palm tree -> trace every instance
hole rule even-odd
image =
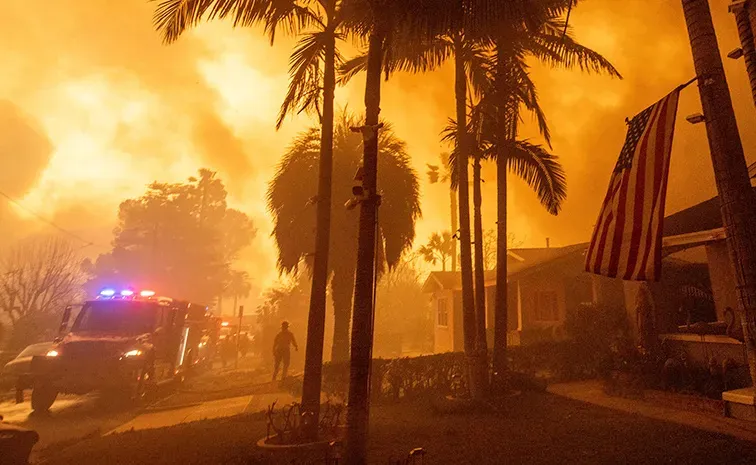
[[[451,171],[449,167],[449,153],[443,153],[440,157],[441,161],[440,165],[427,164],[428,169],[427,174],[430,184],[441,183],[450,183],[449,193],[450,195],[450,208],[451,230],[455,239],[458,231],[458,209],[456,191],[452,186]],[[456,240],[452,242],[451,261],[451,271],[457,271],[457,247]]]
[[[564,196],[563,175],[561,189],[557,178],[539,179],[539,173],[549,170],[559,163],[543,147],[517,140],[522,105],[535,114],[543,137],[550,145],[550,137],[545,118],[538,104],[536,88],[529,75],[526,60],[530,56],[551,65],[572,68],[576,67],[589,72],[604,72],[612,76],[621,77],[615,68],[601,55],[575,42],[564,22],[558,18],[574,4],[574,0],[543,0],[544,7],[539,18],[533,17],[525,24],[498,28],[494,37],[495,53],[492,58],[491,85],[479,107],[481,111],[482,133],[490,137],[490,157],[497,161],[497,260],[493,370],[495,388],[504,389],[504,376],[506,372],[507,320],[507,171],[512,169],[523,177],[537,192],[542,203],[550,213],[557,214]],[[532,160],[540,160],[537,166],[528,165]]]
[[[454,57],[455,73],[455,95],[457,119],[463,121],[463,126],[455,139],[455,152],[462,155],[455,158],[455,165],[449,168],[449,179],[452,189],[457,191],[459,199],[457,212],[459,216],[459,231],[453,228],[460,242],[460,259],[462,279],[463,309],[463,324],[465,351],[471,363],[468,370],[472,397],[481,397],[485,391],[486,356],[485,323],[484,319],[482,333],[476,329],[476,312],[485,318],[485,303],[482,285],[479,292],[483,299],[483,309],[476,310],[476,299],[473,293],[473,277],[469,205],[468,138],[463,136],[465,125],[468,88],[478,91],[485,78],[483,65],[487,54],[484,43],[466,39],[464,34],[459,31],[442,33],[417,39],[394,40],[386,45],[384,68],[387,74],[398,71],[423,72],[434,70],[450,58]],[[356,74],[367,69],[368,56],[363,54],[346,62],[342,68],[342,81],[346,81]],[[431,169],[429,175],[437,174]],[[453,203],[457,203],[453,193]]]
[[[718,191],[721,201],[723,222],[727,235],[727,241],[734,267],[739,299],[739,311],[741,319],[751,378],[756,384],[756,317],[752,303],[756,300],[756,221],[753,216],[754,199],[734,112],[707,0],[683,0],[682,4],[690,39],[696,74],[700,78],[706,76],[706,85],[698,85],[704,113],[707,117],[706,128]]]
[[[354,173],[360,168],[361,136],[349,130],[358,122],[355,117],[343,114],[335,127],[334,150],[334,199],[331,215],[333,220],[328,275],[333,277],[330,281],[334,308],[334,330],[332,352],[332,361],[346,361],[349,356],[349,331],[358,235],[356,213],[343,206],[351,199]],[[278,267],[282,272],[296,271],[301,259],[309,255],[315,220],[307,205],[316,189],[315,178],[319,149],[319,136],[317,128],[312,128],[296,138],[282,161],[274,178],[270,184],[267,196],[268,206],[273,215],[274,223],[273,235],[279,248]],[[384,127],[379,138],[379,166],[385,174],[385,187],[382,191],[382,208],[378,231],[379,243],[378,258],[391,266],[398,262],[401,256],[413,244],[415,223],[420,214],[418,178],[410,165],[404,142],[396,138],[389,127]]]
[[[238,299],[248,297],[251,291],[251,285],[247,271],[230,270],[228,280],[225,289],[225,295],[233,298],[234,300],[232,315],[236,317],[238,308]]]
[[[164,0],[157,6],[154,21],[168,43],[175,41],[186,29],[199,23],[205,16],[209,19],[232,17],[236,26],[249,26],[263,24],[272,44],[279,29],[300,38],[290,60],[290,84],[277,121],[277,129],[288,114],[297,111],[317,112],[321,125],[319,152],[318,188],[313,198],[317,206],[317,233],[313,239],[314,253],[313,276],[307,334],[307,341],[302,403],[304,411],[311,413],[315,420],[310,424],[317,425],[319,415],[325,321],[330,231],[332,161],[333,153],[335,70],[341,59],[335,43],[343,37],[341,0]],[[309,435],[315,434],[311,427]]]
[[[442,271],[446,271],[446,261],[454,252],[455,239],[454,239],[449,231],[445,231],[440,234],[435,232],[431,235],[427,244],[419,248],[418,251],[425,261],[434,265],[440,261],[442,266]]]

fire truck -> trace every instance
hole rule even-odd
[[[150,290],[136,291],[132,289],[103,289],[95,299],[84,303],[69,330],[72,306],[65,308],[58,336],[46,354],[33,357],[31,364],[32,388],[32,409],[40,411],[47,411],[60,393],[84,394],[93,391],[101,391],[120,395],[132,401],[143,401],[160,385],[173,382],[181,382],[193,368],[212,363],[220,322],[210,314],[206,306],[159,296]]]

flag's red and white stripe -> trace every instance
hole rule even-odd
[[[629,150],[623,164],[622,154],[610,181],[609,188],[598,218],[586,258],[586,271],[610,277],[618,277],[628,280],[657,280],[660,274],[661,262],[661,248],[665,200],[671,151],[680,87],[646,110],[650,112],[644,127],[632,127],[639,115],[631,121],[625,148]],[[633,137],[633,129],[637,131]]]

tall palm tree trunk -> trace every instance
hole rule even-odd
[[[331,292],[333,301],[334,315],[334,319],[333,340],[331,358],[332,362],[345,362],[349,360],[349,342],[350,326],[352,311],[352,294],[354,290],[354,267],[335,269],[331,282]]]
[[[311,417],[304,433],[314,439],[317,435],[317,426],[319,418],[326,306],[326,291],[328,280],[328,266],[330,235],[333,140],[335,76],[335,34],[330,34],[325,52],[324,73],[323,107],[317,200],[315,253],[308,319],[302,401],[302,411]]]
[[[735,16],[737,26],[743,52],[743,57],[745,62],[750,84],[754,104],[756,105],[756,43],[754,40],[754,33],[748,11],[746,6],[733,6],[733,12]],[[747,5],[750,7],[754,0],[751,0]]]
[[[486,381],[487,377],[487,354],[488,350],[487,343],[486,318],[485,282],[484,273],[483,230],[482,223],[481,160],[479,156],[475,156],[473,167],[473,190],[474,220],[474,266],[475,294],[476,318],[476,341],[478,356],[484,361],[483,365],[486,369],[479,374],[484,379],[484,386],[488,384]]]
[[[362,129],[364,150],[363,161],[364,176],[363,187],[366,197],[361,203],[359,226],[357,266],[355,284],[349,391],[348,397],[345,463],[359,465],[366,464],[369,409],[369,389],[373,336],[376,242],[378,205],[380,201],[377,192],[377,182],[378,130],[380,106],[380,87],[384,36],[376,31],[370,35],[367,61],[365,93],[366,121]]]
[[[750,0],[746,3],[746,7],[749,16],[752,33],[753,36],[756,37],[756,2]]]
[[[458,209],[457,194],[456,190],[450,187],[449,191],[450,191],[451,220],[451,234],[454,235],[456,234],[458,227]],[[451,271],[456,273],[457,269],[457,244],[456,240],[452,243],[451,264]]]
[[[461,271],[464,350],[467,357],[468,378],[471,397],[476,398],[483,396],[483,387],[479,378],[478,359],[476,352],[476,318],[473,282],[470,218],[469,209],[468,159],[469,147],[466,115],[467,79],[464,66],[463,38],[457,35],[454,39],[455,55],[455,88],[457,131],[457,161],[459,205],[459,222],[460,259]]]
[[[508,317],[508,296],[507,277],[508,273],[507,250],[507,161],[504,151],[504,141],[508,140],[510,135],[506,124],[507,118],[508,101],[505,71],[507,60],[501,44],[504,39],[498,38],[496,47],[497,59],[497,68],[495,78],[496,109],[497,113],[496,140],[498,145],[496,154],[497,180],[497,243],[496,266],[496,289],[494,315],[494,333],[492,389],[500,394],[506,390]]]
[[[739,308],[752,381],[756,384],[756,322],[754,318],[756,311],[756,218],[753,213],[756,206],[733,109],[729,90],[725,76],[710,12],[708,0],[682,0],[683,7],[691,45],[696,75],[700,77],[699,89],[703,110],[706,117],[706,128],[717,188],[721,202],[721,210],[728,246],[736,277]]]

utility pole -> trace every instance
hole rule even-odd
[[[740,137],[711,16],[708,0],[681,0],[687,26],[705,121],[708,140],[720,202],[724,228],[727,236],[726,241],[735,273],[739,312],[752,382],[756,382],[756,345],[754,339],[756,328],[754,317],[756,310],[756,218],[754,214],[756,204],[750,182]]]
[[[752,19],[756,21],[756,15],[751,18],[748,11],[756,1],[756,0],[733,0],[728,9],[735,17],[741,44],[741,49],[730,52],[729,57],[737,59],[742,55],[746,65],[752,96],[756,106],[756,43],[754,40],[754,31],[753,29],[756,25],[752,25]]]

